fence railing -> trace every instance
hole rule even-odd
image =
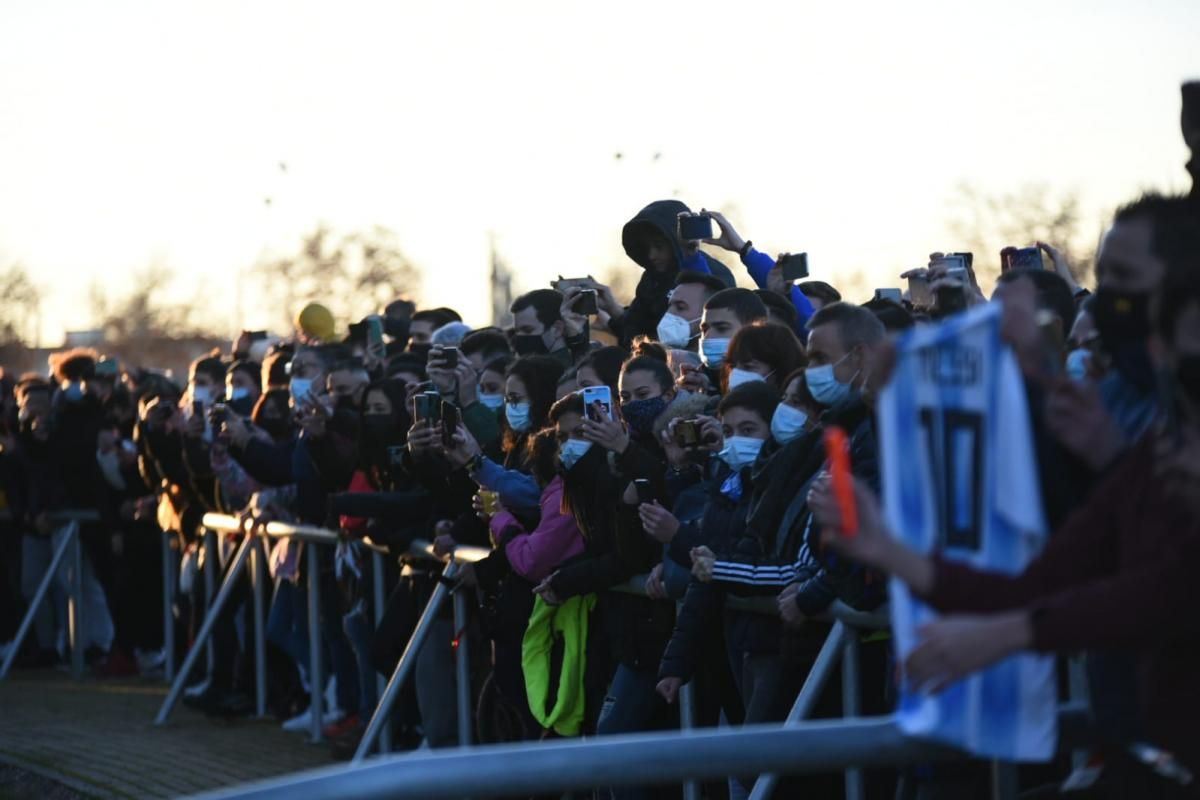
[[[49,595],[52,585],[62,566],[66,562],[66,579],[68,594],[68,644],[70,652],[72,676],[77,680],[82,679],[84,667],[84,624],[85,604],[83,600],[84,559],[80,537],[80,523],[99,521],[99,513],[93,510],[68,510],[48,513],[46,517],[51,524],[57,526],[51,538],[55,548],[49,564],[33,596],[8,653],[0,666],[0,680],[6,677],[35,621],[37,615]]]

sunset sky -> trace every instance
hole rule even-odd
[[[743,233],[767,250],[808,250],[814,277],[838,283],[838,275],[861,269],[884,286],[934,248],[953,247],[946,226],[961,181],[998,193],[1036,182],[1079,194],[1097,230],[1104,212],[1144,188],[1186,188],[1185,153],[1179,130],[1179,83],[1200,77],[1200,3],[1195,0],[848,3],[458,2],[18,2],[0,1],[0,267],[21,262],[44,290],[42,341],[57,345],[64,330],[94,325],[87,292],[95,283],[118,295],[126,277],[154,262],[173,270],[172,297],[205,296],[212,324],[221,332],[273,323],[278,315],[246,298],[239,321],[234,297],[239,275],[264,253],[287,251],[320,220],[345,233],[379,224],[391,228],[426,275],[421,300],[458,308],[470,322],[488,322],[488,232],[527,290],[556,275],[601,272],[620,258],[619,227],[646,202],[676,193],[694,207],[731,208]]]

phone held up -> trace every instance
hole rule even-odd
[[[571,306],[576,313],[587,316],[595,316],[598,312],[597,290],[592,289],[585,289],[578,294]]]
[[[583,394],[583,400],[587,418],[593,421],[613,420],[611,389],[607,386],[584,387]]]
[[[873,297],[877,300],[887,300],[901,305],[903,297],[902,291],[898,288],[877,288]]]
[[[678,237],[682,242],[699,241],[713,238],[713,228],[711,215],[707,213],[681,213],[678,218]]]
[[[440,408],[440,413],[442,428],[442,443],[445,448],[450,449],[454,447],[454,437],[459,426],[460,415],[458,407],[449,402],[443,401]]]
[[[809,270],[807,257],[807,253],[799,253],[797,254],[786,254],[779,260],[778,264],[781,268],[782,276],[785,281],[792,282],[804,279],[809,276]]]

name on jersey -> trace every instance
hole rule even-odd
[[[944,347],[928,348],[919,351],[920,371],[922,378],[926,381],[945,386],[960,386],[976,384],[982,380],[982,353],[978,348],[974,348],[952,345]]]

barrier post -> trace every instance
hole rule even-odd
[[[264,608],[264,596],[266,576],[266,561],[264,545],[261,538],[252,531],[245,534],[253,539],[251,556],[253,593],[255,678],[256,716],[260,718],[266,717],[266,654]]]
[[[859,637],[856,631],[849,630],[844,638],[842,671],[843,719],[852,720],[861,715],[860,676],[860,652]],[[850,767],[845,770],[845,800],[862,800],[865,792],[863,769],[856,767]]]
[[[316,544],[310,541],[305,543],[305,557],[308,564],[308,620],[310,655],[310,688],[311,692],[310,709],[311,716],[310,739],[311,743],[319,743],[322,739],[322,727],[324,688],[324,682],[322,674],[322,641],[320,629],[320,578]]]
[[[414,670],[418,655],[447,596],[448,590],[444,582],[438,581],[435,585],[432,593],[397,664],[354,755],[351,764],[360,764],[371,751],[382,728],[390,723],[391,710],[408,675]],[[443,578],[450,579],[456,574],[456,566],[452,563],[447,565],[442,574]]]
[[[171,534],[164,531],[161,537],[162,547],[163,612],[164,677],[168,684],[173,683],[175,676],[175,624],[173,611],[176,571],[174,560],[174,550],[171,545]]]
[[[695,686],[692,680],[680,686],[678,698],[681,732],[689,732],[696,727],[695,713],[696,709]],[[701,794],[700,782],[693,780],[683,782],[683,800],[700,800]],[[680,600],[676,605],[676,611],[677,617],[684,604]]]
[[[218,534],[213,530],[206,527],[204,536],[205,562],[204,576],[205,584],[205,599],[206,615],[213,605],[216,588],[216,579],[220,569],[218,550]],[[215,646],[210,640],[207,645],[207,655],[206,659],[208,680],[215,672]]]
[[[184,689],[184,685],[196,662],[203,647],[209,642],[215,624],[241,575],[251,548],[253,537],[247,535],[239,546],[232,563],[218,593],[208,611],[194,642],[185,659],[155,719],[155,724],[160,726],[166,723]]]
[[[20,625],[0,668],[0,680],[6,677],[20,650],[24,640],[28,634],[59,570],[71,543],[71,537],[64,537],[58,544],[47,569],[36,591],[30,601],[28,609]]]
[[[382,553],[372,548],[373,584],[374,616],[375,627],[378,631],[382,621],[386,602],[385,593],[385,561]],[[389,753],[392,749],[392,726],[389,720],[385,720],[379,734],[379,748],[382,753]],[[377,694],[377,708],[386,688],[386,680],[382,674],[376,672]]]
[[[69,637],[71,656],[71,670],[73,678],[77,680],[82,679],[84,666],[83,590],[83,561],[78,522],[72,521],[65,525],[67,539],[70,543],[71,561],[71,575],[69,601]]]
[[[453,643],[456,665],[456,696],[458,737],[459,745],[463,747],[470,746],[472,738],[471,733],[471,722],[472,718],[469,649],[467,630],[467,615],[466,598],[463,587],[459,586],[453,593],[454,638]]]

